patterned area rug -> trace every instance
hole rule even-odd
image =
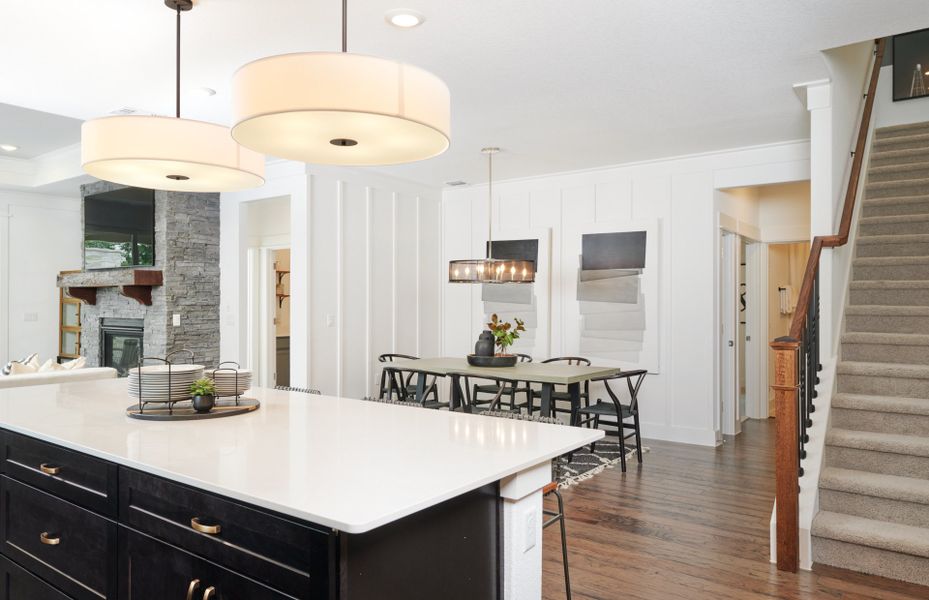
[[[554,464],[555,476],[559,489],[564,489],[591,478],[607,469],[611,469],[620,463],[620,447],[617,442],[607,441],[600,441],[596,443],[595,452],[591,453],[588,445],[575,452],[569,464],[566,456],[560,457]],[[635,448],[626,451],[627,469],[637,463]],[[643,452],[649,452],[649,448],[643,445]]]

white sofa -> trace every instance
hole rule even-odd
[[[72,370],[63,370],[32,373],[4,376],[0,376],[0,389],[41,385],[54,384],[104,379],[116,378],[117,370],[107,367],[91,367]]]

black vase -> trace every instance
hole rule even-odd
[[[491,331],[486,330],[481,333],[475,346],[475,356],[494,356],[495,339]]]
[[[206,396],[193,396],[192,401],[192,406],[197,413],[208,413],[214,406],[215,400],[213,395],[208,395]]]

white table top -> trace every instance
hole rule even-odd
[[[601,438],[602,431],[519,421],[258,388],[249,391],[248,396],[260,398],[263,406],[254,413],[219,419],[171,422],[143,421],[127,418],[125,408],[131,404],[125,379],[0,389],[0,427],[318,524],[351,533],[368,531],[548,460]]]
[[[424,371],[439,375],[458,374],[491,379],[498,377],[506,379],[539,383],[567,384],[578,383],[594,379],[608,377],[620,372],[620,368],[574,365],[563,363],[518,363],[512,367],[477,367],[469,365],[466,358],[446,358],[398,359],[385,365]]]

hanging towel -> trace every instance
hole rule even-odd
[[[795,311],[797,303],[797,296],[793,286],[788,285],[778,286],[779,294],[779,310],[782,315],[786,315],[791,314]]]

